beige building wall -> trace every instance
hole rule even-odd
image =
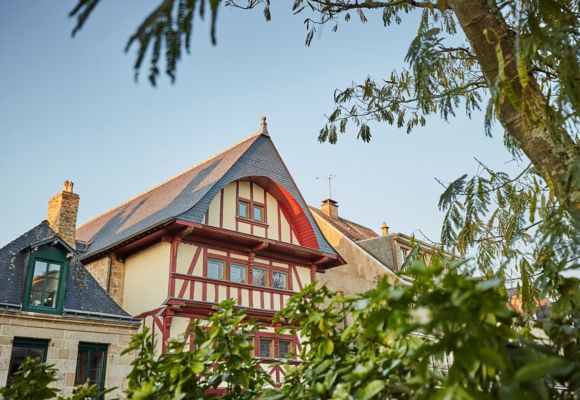
[[[132,334],[136,333],[137,327],[126,323],[120,323],[88,320],[58,316],[41,315],[32,313],[0,313],[0,387],[6,384],[14,337],[41,339],[49,339],[46,363],[54,364],[58,372],[57,381],[52,385],[63,391],[62,394],[67,395],[71,393],[74,386],[78,352],[79,342],[108,344],[106,369],[105,388],[116,387],[119,388],[108,394],[105,398],[112,399],[121,396],[122,392],[126,387],[126,377],[131,369],[130,363],[133,359],[133,354],[121,355],[122,351],[128,346]]]
[[[221,191],[217,194],[210,204],[206,217],[208,225],[233,230],[252,235],[281,241],[298,245],[299,244],[296,234],[279,206],[278,201],[270,194],[258,185],[245,181],[231,182]],[[239,197],[246,199],[252,198],[261,204],[265,205],[266,220],[263,226],[252,225],[237,216],[236,185]]]
[[[319,216],[313,212],[314,217],[326,239],[343,258],[348,264],[330,269],[324,273],[317,273],[316,279],[319,283],[337,291],[341,291],[345,294],[359,294],[374,288],[376,284],[384,275],[388,275],[395,279],[397,279],[393,272],[361,248],[354,242],[345,236]]]
[[[167,295],[169,276],[170,250],[171,244],[167,242],[160,242],[145,249],[129,257],[125,260],[124,277],[124,285],[123,300],[121,305],[125,311],[134,316],[161,306]]]

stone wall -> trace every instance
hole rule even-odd
[[[122,351],[128,346],[132,334],[136,332],[138,326],[122,323],[100,321],[25,313],[15,313],[5,312],[0,314],[0,387],[6,384],[14,337],[41,339],[49,339],[47,358],[47,364],[54,364],[58,371],[58,380],[53,385],[63,391],[65,395],[70,394],[74,386],[78,352],[79,342],[108,344],[105,387],[118,387],[106,396],[107,399],[117,398],[126,387],[126,377],[131,368],[130,364],[133,358],[133,354],[121,355]]]
[[[85,267],[115,302],[121,306],[123,305],[124,280],[125,276],[125,266],[124,262],[120,260],[111,252],[109,255],[87,264],[85,264]]]

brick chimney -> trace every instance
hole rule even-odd
[[[73,191],[74,182],[65,180],[63,191],[57,194],[51,198],[48,204],[48,214],[47,218],[50,228],[56,232],[58,236],[66,242],[74,249],[75,247],[75,240],[76,222],[80,196]]]
[[[389,233],[389,226],[388,226],[386,221],[383,221],[381,228],[381,235],[383,236],[387,236]]]
[[[333,218],[338,218],[338,203],[330,198],[329,198],[322,201],[321,207],[324,214]]]

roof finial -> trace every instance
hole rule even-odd
[[[261,123],[260,130],[257,132],[264,135],[269,136],[269,133],[267,127],[266,116],[262,116],[261,119]]]

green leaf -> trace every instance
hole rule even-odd
[[[574,369],[574,364],[562,358],[553,356],[551,357],[543,358],[535,360],[524,365],[516,372],[515,377],[516,380],[523,381],[531,380],[541,378],[548,376],[564,376],[570,373]]]
[[[330,339],[326,339],[324,342],[324,352],[326,355],[330,355],[333,353],[334,349],[334,344],[332,340]]]
[[[369,382],[366,386],[358,390],[357,389],[357,394],[356,398],[359,400],[367,400],[372,398],[382,391],[386,385],[384,381],[380,380],[374,380]]]
[[[204,365],[202,362],[198,361],[194,361],[191,365],[191,369],[194,373],[198,374],[204,371]]]

